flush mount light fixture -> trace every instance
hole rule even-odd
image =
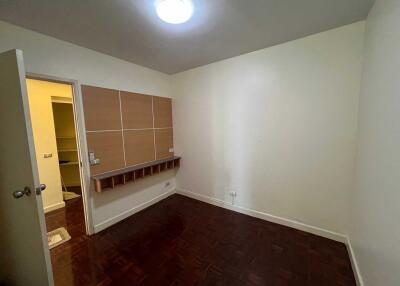
[[[193,13],[193,5],[191,0],[157,0],[155,4],[157,15],[164,21],[171,24],[181,24],[187,22],[191,17]]]

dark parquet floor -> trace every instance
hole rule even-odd
[[[339,286],[356,285],[348,254],[344,244],[213,206],[179,195],[174,195],[91,237],[85,235],[82,203],[80,199],[68,203],[64,210],[54,212],[47,215],[47,224],[49,229],[65,226],[73,238],[70,241],[51,250],[51,255],[56,286],[87,285],[116,285],[120,286],[147,285],[178,286],[203,285],[250,286],[263,285],[270,286],[291,285]]]

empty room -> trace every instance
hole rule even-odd
[[[142,286],[284,286],[400,286],[400,123],[400,0],[157,0],[2,0],[0,4],[0,214],[0,286]]]

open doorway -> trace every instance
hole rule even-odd
[[[86,235],[84,196],[85,192],[82,177],[82,162],[80,156],[76,117],[74,106],[74,90],[73,85],[68,83],[54,82],[41,79],[35,79],[27,78],[27,86],[36,156],[40,181],[46,187],[42,194],[43,204],[49,241],[49,248],[66,247],[67,243]]]

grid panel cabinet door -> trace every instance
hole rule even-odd
[[[172,102],[171,98],[166,98],[130,92],[83,85],[82,94],[87,137],[88,151],[91,153],[89,157],[96,163],[91,166],[91,175],[93,176],[137,165],[173,157]]]
[[[156,153],[156,159],[158,160],[172,157],[174,156],[173,137],[173,129],[171,128],[167,128],[165,129],[156,129],[155,131]]]
[[[82,95],[86,130],[89,131],[114,130],[122,130],[121,122],[119,92],[118,90],[115,90],[97,87],[88,86],[82,85]]]
[[[107,131],[103,132],[91,132],[86,134],[88,147],[89,152],[94,152],[95,156],[100,159],[100,164],[91,166],[91,174],[94,175],[123,168],[125,167],[122,136],[122,131]]]
[[[127,166],[131,166],[144,163],[153,161],[155,160],[154,137],[153,130],[149,129],[150,130],[125,130],[124,133],[125,150],[126,158],[126,162]]]
[[[121,108],[123,125],[123,129],[144,129],[153,128],[153,119],[152,100],[152,96],[142,94],[120,91],[121,104]]]
[[[172,128],[173,124],[172,123],[172,102],[171,98],[167,98],[154,96],[153,98],[154,120],[154,127],[157,128]]]

